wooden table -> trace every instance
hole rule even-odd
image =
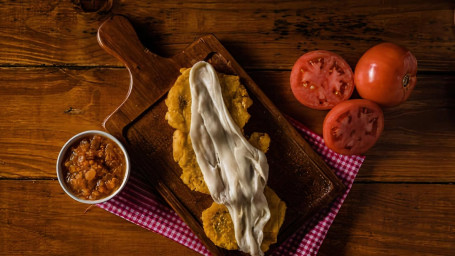
[[[293,98],[288,81],[290,70],[295,60],[304,52],[316,49],[331,50],[341,55],[353,66],[364,51],[381,41],[391,41],[408,47],[419,60],[418,84],[410,99],[402,105],[385,110],[386,123],[384,132],[377,145],[369,152],[351,191],[318,255],[453,255],[455,248],[455,27],[453,1],[388,1],[378,0],[337,2],[333,1],[301,2],[257,1],[185,1],[72,1],[2,1],[0,7],[0,255],[197,255],[193,251],[168,239],[139,227],[96,207],[85,212],[87,206],[71,200],[63,191],[56,180],[55,163],[60,148],[73,134],[90,129],[102,129],[100,122],[124,99],[129,82],[128,71],[97,45],[96,32],[100,22],[113,13],[126,15],[133,23],[145,45],[155,52],[168,56],[178,52],[200,35],[213,32],[257,83],[280,109],[320,133],[325,112],[306,109]]]

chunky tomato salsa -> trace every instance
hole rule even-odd
[[[106,197],[118,189],[122,182],[125,174],[126,163],[124,154],[120,148],[116,143],[109,139],[99,135],[94,135],[82,139],[74,144],[68,154],[64,162],[64,175],[66,184],[73,194],[82,199],[89,200],[94,200]]]

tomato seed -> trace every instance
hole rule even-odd
[[[352,141],[348,143],[351,143],[347,145],[344,147],[344,148],[348,150],[351,150],[353,148]]]
[[[368,123],[365,128],[366,132],[364,133],[367,135],[371,135],[375,136],[377,131],[377,122],[378,118],[376,117],[369,120],[368,119]]]
[[[341,131],[339,127],[333,127],[331,128],[331,132],[332,136],[336,139],[339,139],[341,136]]]
[[[320,68],[322,69],[324,65],[324,59],[320,58],[319,57],[318,62],[321,63]]]
[[[341,82],[340,91],[341,94],[344,94],[345,91],[347,86],[347,83],[343,81],[339,81]]]
[[[352,118],[353,117],[351,117],[349,112],[346,112],[344,113],[338,116],[340,117],[337,118],[337,122],[341,123],[348,118],[348,123],[350,123],[350,122]]]
[[[372,132],[371,130],[372,135],[376,136],[377,131],[378,127],[378,124],[377,119],[376,119],[373,124]]]
[[[335,62],[334,66],[336,70],[340,75],[344,74],[344,72],[342,68],[338,66],[337,62],[335,60]]]

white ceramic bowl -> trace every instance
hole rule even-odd
[[[127,152],[123,145],[113,136],[108,133],[102,131],[94,130],[88,130],[80,133],[74,136],[65,143],[60,152],[57,159],[56,168],[58,180],[60,184],[63,189],[70,197],[79,202],[89,204],[94,204],[101,203],[107,201],[115,196],[123,189],[127,182],[130,174],[130,160]],[[92,136],[95,135],[99,135],[108,138],[116,143],[122,151],[125,157],[126,166],[125,167],[125,173],[124,178],[119,188],[110,195],[104,198],[96,200],[87,200],[79,198],[73,194],[66,184],[62,166],[63,166],[63,162],[68,150],[70,150],[72,145],[77,141],[85,137]]]

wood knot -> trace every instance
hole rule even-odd
[[[82,112],[84,111],[80,109],[76,109],[74,108],[70,107],[64,111],[65,114],[76,115],[84,113]]]

